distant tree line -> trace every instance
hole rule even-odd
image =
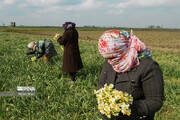
[[[151,25],[147,27],[149,28],[147,29],[162,29],[162,27],[153,25]]]

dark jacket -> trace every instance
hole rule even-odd
[[[68,28],[63,34],[63,36],[57,40],[60,45],[64,45],[64,51],[63,60],[62,71],[65,72],[77,72],[78,70],[83,68],[82,62],[81,60],[79,48],[78,41],[78,36],[79,38],[77,30],[74,28]]]
[[[164,84],[162,72],[157,62],[153,61],[151,58],[147,57],[140,59],[140,63],[138,66],[134,67],[129,71],[118,75],[113,69],[111,65],[106,60],[104,64],[103,68],[101,72],[100,79],[98,85],[98,89],[104,86],[105,83],[110,84],[114,84],[116,89],[131,94],[133,98],[133,103],[131,107],[131,114],[129,117],[125,116],[118,117],[115,119],[120,120],[139,120],[140,118],[144,118],[144,120],[153,120],[155,113],[156,112],[162,107],[164,98]],[[104,120],[110,120],[112,119],[107,119],[106,115],[101,115]]]

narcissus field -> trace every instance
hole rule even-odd
[[[0,96],[0,120],[73,120],[100,120],[100,113],[97,108],[97,103],[94,91],[96,88],[104,60],[98,52],[98,39],[106,29],[96,28],[76,28],[79,32],[79,42],[80,52],[84,68],[77,73],[77,82],[72,83],[68,75],[68,74],[61,72],[63,52],[57,42],[53,38],[56,33],[62,34],[63,30],[59,28],[4,28],[0,28],[0,92],[17,92],[17,86],[35,86],[35,96]],[[180,102],[180,30],[146,30],[138,29],[134,30],[134,34],[144,42],[152,52],[154,60],[158,62],[162,70],[165,83],[165,99],[164,104],[160,111],[156,113],[155,120],[176,120],[180,119],[180,108],[179,110]],[[59,54],[48,61],[44,61],[41,59],[36,62],[31,61],[32,56],[27,56],[26,53],[29,52],[27,48],[27,44],[32,41],[37,41],[45,38],[47,38],[52,40],[58,53]]]

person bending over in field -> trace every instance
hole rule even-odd
[[[54,47],[54,45],[52,41],[48,39],[44,39],[36,42],[31,42],[28,44],[28,48],[33,51],[26,53],[26,55],[30,55],[35,54],[35,57],[32,57],[31,60],[34,61],[42,57],[42,59],[46,61],[47,60],[48,60],[52,57],[57,55],[57,53]]]
[[[112,116],[111,118],[107,118],[107,116],[103,114],[101,116],[103,120],[115,120],[113,119],[120,120],[153,120],[156,112],[162,107],[164,98],[164,84],[163,75],[161,70],[157,62],[152,59],[152,55],[150,51],[145,44],[141,41],[134,35],[132,30],[129,34],[129,32],[121,30],[108,30],[101,36],[99,40],[98,47],[100,53],[105,59],[105,61],[101,72],[97,89],[103,88],[105,83],[106,85],[113,84],[115,89],[132,95],[133,99],[133,104],[129,107],[131,108],[131,112],[130,116],[124,115],[120,113],[118,116]]]
[[[72,81],[76,81],[76,72],[81,69],[83,68],[83,64],[82,64],[79,48],[78,41],[79,35],[78,37],[78,32],[75,28],[75,26],[76,24],[72,22],[65,22],[63,25],[64,30],[65,30],[62,37],[61,35],[58,39],[57,37],[57,41],[59,44],[64,46],[63,63],[62,67],[62,71],[64,72],[68,72],[70,75]]]

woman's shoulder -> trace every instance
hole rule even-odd
[[[157,67],[159,67],[159,65],[156,61],[149,57],[145,57],[140,59],[140,63],[139,68],[142,69],[144,68],[149,69]]]
[[[139,60],[141,65],[144,64],[151,63],[152,62],[156,62],[150,57],[144,57]]]

